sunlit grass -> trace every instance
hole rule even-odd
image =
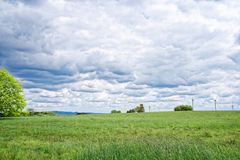
[[[0,159],[82,159],[150,159],[230,159],[239,159],[240,155],[240,112],[226,112],[173,112],[155,113],[133,114],[116,114],[65,116],[54,116],[4,119],[0,120]]]

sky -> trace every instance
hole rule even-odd
[[[27,104],[27,108],[32,108],[39,111],[67,111],[109,113],[113,109],[125,111],[141,103],[144,104],[146,110],[151,106],[151,111],[165,111],[172,110],[176,105],[185,104],[191,105],[192,99],[194,99],[194,110],[214,110],[214,99],[217,99],[217,109],[226,110],[231,109],[232,103],[235,109],[240,109],[240,0],[234,0],[0,0],[0,67],[4,67],[22,83]]]

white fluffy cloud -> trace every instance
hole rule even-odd
[[[5,0],[0,2],[0,65],[5,67],[22,81],[28,102],[28,107],[37,108],[43,110],[65,110],[91,112],[108,112],[113,108],[125,110],[141,102],[150,107],[155,111],[172,109],[174,105],[184,103],[190,104],[194,97],[196,109],[211,109],[213,105],[213,99],[217,97],[220,109],[227,109],[231,107],[232,102],[239,107],[240,62],[240,2],[236,0],[229,1],[225,0],[186,0],[182,1],[176,0],[143,0],[139,1],[135,0],[130,1],[124,0],[101,1],[79,0],[65,0],[29,1]]]

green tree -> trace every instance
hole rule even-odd
[[[24,100],[24,96],[22,93],[23,91],[21,85],[13,76],[8,73],[6,69],[2,68],[1,70],[0,68],[0,116],[4,117],[13,116],[17,116],[21,115],[23,109],[26,105],[25,98]]]
[[[139,113],[144,112],[145,112],[145,110],[143,104],[140,104],[140,106],[136,106],[135,108],[135,112]]]
[[[140,106],[136,106],[136,107],[127,111],[127,113],[140,113],[145,112],[145,110],[143,104],[140,104]]]

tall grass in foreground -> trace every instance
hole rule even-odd
[[[138,160],[139,159],[196,159],[232,159],[240,159],[240,112],[167,112],[163,113],[125,114],[91,115],[67,116],[53,116],[26,118],[18,118],[4,119],[0,120],[0,159],[72,159],[130,159]]]

